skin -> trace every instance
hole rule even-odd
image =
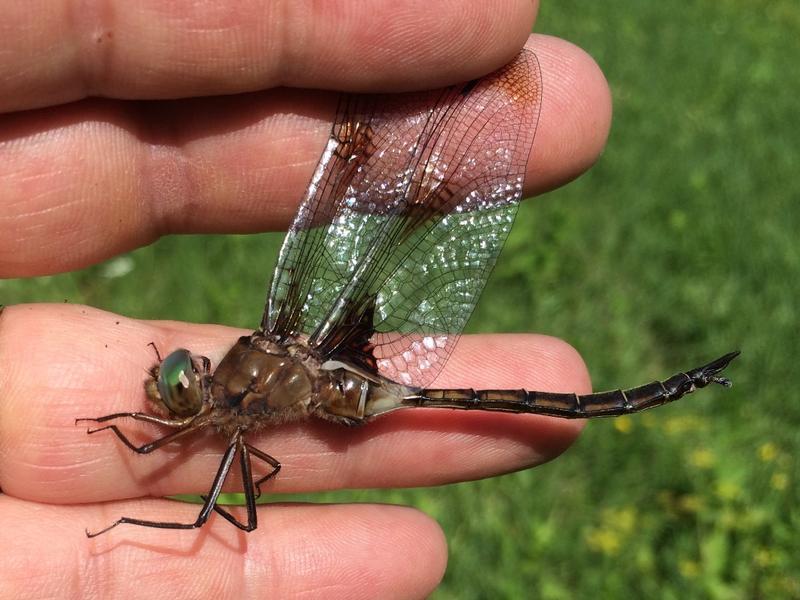
[[[606,82],[592,58],[567,42],[540,35],[529,37],[537,6],[528,2],[392,2],[329,2],[213,3],[111,2],[61,3],[56,11],[21,2],[5,8],[0,42],[0,277],[22,277],[67,271],[93,264],[171,233],[259,231],[286,228],[324,144],[335,107],[335,93],[291,88],[395,91],[435,87],[480,76],[504,64],[526,43],[538,53],[545,87],[540,124],[526,182],[526,196],[565,184],[590,166],[603,148],[610,124],[610,98]],[[86,436],[73,418],[146,408],[142,386],[144,372],[155,360],[148,341],[166,351],[182,345],[217,361],[242,331],[223,326],[138,321],[86,307],[62,304],[9,306],[0,318],[0,547],[14,549],[0,563],[0,597],[164,596],[267,597],[426,597],[442,578],[447,558],[446,540],[436,522],[412,508],[379,505],[273,506],[259,510],[259,530],[246,536],[215,515],[197,532],[122,527],[89,541],[83,528],[98,529],[122,515],[192,522],[198,507],[146,497],[207,491],[223,447],[213,434],[200,435],[142,458],[125,449],[113,435]],[[278,427],[248,440],[278,458],[285,467],[269,491],[292,492],[351,487],[425,486],[486,477],[533,466],[556,457],[576,439],[581,424],[544,417],[430,410],[398,412],[355,430],[314,422]],[[585,363],[570,346],[554,338],[532,335],[464,336],[438,385],[590,392]],[[141,443],[159,433],[152,426],[126,421],[124,430]],[[234,475],[227,490],[241,487]]]

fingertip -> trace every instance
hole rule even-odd
[[[312,505],[286,504],[259,507],[259,528],[245,535],[215,515],[199,530],[156,529],[126,525],[87,541],[93,534],[83,526],[94,521],[105,524],[110,514],[135,514],[155,519],[188,522],[194,519],[200,506],[158,499],[111,502],[103,505],[48,506],[44,511],[41,504],[0,495],[0,511],[7,519],[0,531],[0,545],[16,548],[0,572],[5,590],[21,592],[7,597],[23,597],[35,580],[38,597],[62,597],[64,589],[90,590],[90,596],[148,597],[171,596],[189,597],[254,596],[278,597],[427,598],[440,583],[446,563],[446,547],[441,529],[432,519],[412,508],[373,504]],[[84,566],[80,570],[56,568],[77,560]],[[198,573],[224,573],[225,577],[198,577]],[[16,562],[27,561],[26,569],[13,568]]]
[[[564,184],[588,170],[600,156],[605,146],[611,126],[612,102],[609,85],[597,62],[583,49],[567,41],[550,36],[535,35],[528,44],[537,54],[543,75],[543,93],[541,113],[536,141],[532,150],[530,163],[534,172],[529,173],[531,193],[540,193]]]
[[[443,530],[437,521],[425,513],[413,507],[389,505],[361,505],[359,522],[363,530],[360,534],[354,531],[353,545],[367,550],[376,546],[376,540],[391,540],[391,544],[384,549],[389,552],[397,570],[390,576],[393,580],[409,584],[402,597],[428,597],[440,583],[447,567],[448,555],[447,539]],[[378,558],[374,552],[369,553],[374,558]]]

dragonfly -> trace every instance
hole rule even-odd
[[[75,422],[92,422],[88,434],[111,430],[133,452],[144,455],[210,427],[228,443],[198,515],[193,522],[156,521],[124,516],[88,537],[98,536],[122,524],[171,529],[191,529],[203,526],[213,512],[248,533],[257,528],[256,502],[264,484],[279,474],[281,462],[246,441],[248,435],[263,428],[313,418],[349,426],[360,425],[392,411],[410,408],[439,408],[537,414],[569,419],[625,415],[667,403],[713,383],[729,387],[732,382],[718,375],[739,353],[734,351],[706,364],[639,387],[587,394],[518,390],[439,389],[431,387],[456,345],[510,231],[523,191],[523,181],[539,118],[542,96],[542,78],[537,56],[526,48],[509,64],[483,78],[433,91],[396,94],[342,94],[329,138],[281,248],[259,329],[239,339],[214,369],[210,360],[180,347],[157,361],[144,384],[151,412],[121,412]],[[241,521],[216,502],[238,455],[247,519]],[[114,422],[124,417],[169,428],[171,432],[146,444],[136,446]],[[254,476],[253,461],[264,463],[266,474]]]

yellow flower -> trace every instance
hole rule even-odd
[[[772,488],[776,490],[781,491],[785,490],[788,486],[788,476],[784,473],[779,472],[772,475],[770,482]]]
[[[589,547],[606,555],[616,555],[619,551],[621,544],[619,536],[613,531],[606,527],[593,529],[586,535],[586,540]]]
[[[756,564],[762,567],[767,567],[774,563],[774,556],[769,548],[762,547],[757,549],[754,555],[754,560]]]
[[[735,483],[731,481],[719,481],[716,486],[716,493],[719,498],[723,500],[728,500],[728,501],[736,499],[741,494],[741,488]]]
[[[618,508],[605,508],[602,513],[602,525],[591,529],[586,536],[587,545],[594,550],[610,556],[616,555],[635,529],[637,520],[636,508],[630,506]]]
[[[690,494],[680,496],[679,502],[679,506],[682,511],[689,513],[699,513],[705,506],[705,500],[700,496]]]
[[[770,442],[768,442],[761,445],[758,449],[758,454],[760,459],[765,462],[770,462],[774,460],[777,456],[778,452],[776,445]]]
[[[614,425],[615,429],[621,433],[628,434],[632,429],[633,425],[633,421],[629,416],[623,415],[614,420]]]
[[[679,563],[679,569],[682,576],[686,578],[693,578],[697,576],[700,572],[699,566],[697,562],[692,560],[681,560]]]
[[[616,522],[617,528],[624,533],[630,533],[636,525],[636,509],[632,506],[627,506],[618,512]]]
[[[694,466],[701,469],[709,469],[715,464],[716,460],[714,453],[710,450],[706,448],[700,448],[693,450],[689,457],[690,463]]]

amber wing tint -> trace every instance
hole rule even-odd
[[[475,305],[511,227],[522,192],[523,180],[538,120],[542,91],[539,64],[533,52],[525,50],[507,66],[481,79],[435,91],[392,95],[348,95],[341,98],[331,135],[297,215],[284,242],[272,283],[262,329],[282,336],[308,334],[312,344],[324,357],[337,358],[379,368],[383,374],[407,384],[429,385],[442,368]]]

